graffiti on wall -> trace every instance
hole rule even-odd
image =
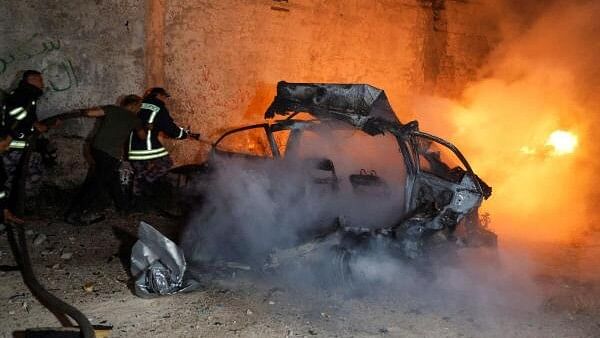
[[[72,60],[66,56],[62,49],[62,41],[57,38],[45,38],[39,34],[34,34],[28,39],[13,47],[8,49],[3,53],[0,50],[0,77],[5,76],[12,71],[17,71],[22,70],[26,67],[37,68],[42,72],[46,80],[48,89],[52,91],[60,92],[68,90],[78,85],[79,81],[75,73]]]
[[[55,62],[49,64],[41,70],[47,80],[48,86],[50,90],[58,92],[65,91],[70,89],[74,86],[78,86],[78,80],[75,74],[74,69],[72,62],[69,58],[66,58],[61,61]]]

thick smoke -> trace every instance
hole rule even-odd
[[[207,203],[190,228],[187,238],[204,239],[201,244],[191,243],[192,257],[205,260],[226,259],[264,259],[266,253],[276,248],[284,248],[301,243],[303,239],[310,238],[334,225],[338,216],[343,216],[345,222],[354,226],[372,228],[388,225],[400,219],[404,212],[405,166],[394,136],[389,134],[372,137],[355,130],[324,127],[325,130],[305,131],[295,151],[295,157],[287,154],[286,159],[281,161],[264,158],[216,158],[216,174],[205,189]],[[354,189],[349,180],[350,175],[362,173],[379,176],[387,182],[385,187]],[[333,162],[333,170],[323,170],[317,169],[324,158]]]
[[[478,175],[494,188],[493,197],[482,205],[492,216],[492,227],[499,235],[502,249],[493,253],[467,250],[459,253],[452,265],[441,261],[428,266],[405,264],[374,248],[371,254],[357,257],[350,261],[353,271],[372,286],[382,284],[387,292],[401,295],[412,294],[449,306],[504,307],[526,310],[539,305],[540,295],[531,277],[534,270],[526,256],[505,248],[507,238],[546,240],[570,240],[596,218],[589,212],[599,199],[591,187],[596,181],[598,146],[592,141],[593,127],[598,118],[600,79],[596,58],[600,53],[599,25],[593,15],[600,12],[598,1],[574,1],[524,2],[523,1],[484,1],[502,38],[481,70],[479,79],[468,86],[459,100],[436,98],[418,98],[414,106],[421,128],[452,141],[461,149]],[[375,227],[388,224],[403,215],[403,167],[395,143],[345,130],[339,134],[323,133],[308,141],[298,161],[257,161],[246,159],[219,161],[218,174],[206,189],[206,203],[187,229],[184,243],[189,259],[201,261],[238,260],[260,266],[269,252],[300,244],[307,234],[314,234],[330,225],[338,215],[356,226]],[[349,175],[359,173],[361,169],[373,170],[388,182],[394,195],[384,199],[377,193],[355,194],[348,180]],[[288,272],[288,281],[304,284],[323,283],[324,273],[336,260],[335,251],[322,256],[323,265],[314,270],[304,266]],[[315,183],[325,172],[316,170],[307,158],[326,157],[332,160],[341,183],[337,194],[322,194],[327,187]],[[575,153],[557,156],[546,143],[551,132],[560,129],[579,135],[579,143]]]
[[[358,130],[326,128],[305,133],[294,155],[288,153],[285,160],[277,161],[266,159],[216,157],[216,174],[205,189],[206,203],[188,228],[183,240],[187,258],[193,263],[216,264],[232,261],[248,264],[259,270],[271,266],[270,253],[277,253],[278,261],[275,270],[265,275],[284,283],[286,287],[317,290],[337,286],[350,295],[369,293],[373,296],[381,293],[393,297],[417,297],[418,301],[436,308],[454,309],[468,307],[495,309],[502,307],[522,311],[530,310],[539,304],[539,298],[528,272],[525,256],[484,250],[465,250],[458,254],[451,249],[433,260],[407,262],[391,254],[375,240],[367,252],[348,257],[335,249],[335,236],[327,237],[325,245],[316,244],[316,250],[309,241],[342,219],[344,224],[356,227],[379,228],[390,226],[404,215],[405,166],[395,138],[391,135],[369,136]],[[376,175],[387,182],[387,187],[363,190],[353,188],[349,176],[362,172]],[[332,172],[316,169],[316,159],[328,158],[333,162],[339,182],[337,189],[332,188],[326,181]],[[282,255],[288,249],[306,242],[310,243]],[[255,152],[266,147],[255,143]],[[352,273],[347,274],[345,262]]]
[[[525,312],[538,310],[542,300],[542,292],[531,277],[533,266],[527,254],[518,250],[502,250],[477,248],[460,250],[455,261],[449,262],[441,258],[436,261],[429,262],[427,266],[411,263],[403,264],[392,258],[374,254],[360,257],[352,263],[353,271],[361,276],[371,290],[381,290],[390,297],[413,297],[432,308],[443,310],[468,309],[481,312],[477,315],[491,319],[497,315],[513,315],[517,317]],[[448,251],[448,255],[455,254]],[[423,269],[429,272],[424,274]]]

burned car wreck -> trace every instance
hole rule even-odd
[[[383,90],[364,84],[323,84],[278,82],[276,97],[264,114],[267,123],[250,125],[227,131],[213,143],[208,160],[201,166],[189,166],[172,169],[179,182],[202,182],[192,186],[206,196],[207,202],[182,240],[186,257],[191,265],[220,260],[243,260],[254,266],[261,264],[262,269],[276,269],[293,261],[310,264],[313,256],[342,263],[338,272],[346,276],[350,275],[348,260],[372,250],[384,250],[387,255],[410,261],[427,257],[437,249],[496,245],[496,235],[481,224],[478,210],[482,202],[491,196],[491,188],[475,174],[467,161],[457,148],[447,141],[419,130],[417,121],[402,123],[398,120]],[[236,212],[263,198],[269,200],[269,204],[253,204],[250,212]],[[264,181],[253,174],[269,165]],[[260,184],[268,186],[261,193],[250,196]],[[274,223],[271,227],[247,225],[253,222]],[[211,183],[219,180],[219,175],[223,177],[221,187]],[[241,162],[243,170],[230,172]],[[241,188],[240,198],[230,191]],[[229,170],[229,176],[221,174]]]
[[[297,147],[304,134],[329,122],[341,122],[372,136],[389,133],[395,138],[405,166],[404,199],[405,203],[403,217],[396,222],[372,229],[368,233],[372,235],[389,236],[402,243],[402,253],[407,257],[413,258],[420,255],[425,244],[432,235],[440,232],[450,239],[460,223],[464,223],[462,245],[494,245],[496,236],[481,227],[477,213],[482,201],[491,195],[491,188],[476,175],[465,158],[456,147],[441,138],[419,131],[417,120],[402,125],[392,109],[384,91],[368,85],[322,84],[300,84],[280,82],[277,88],[277,95],[265,114],[265,119],[272,119],[278,116],[285,116],[284,120],[278,120],[273,123],[248,126],[232,130],[222,135],[215,143],[210,158],[239,155],[222,149],[220,145],[232,135],[253,129],[264,130],[273,159],[288,159],[298,155]],[[381,190],[384,195],[388,187],[384,178],[367,169],[362,169],[348,177],[354,192],[358,193],[363,189]],[[319,171],[329,172],[328,176],[315,178],[314,183],[330,185],[335,191],[341,178],[336,173],[335,163],[327,158],[304,158]],[[338,220],[335,227],[330,230],[361,234],[360,227],[343,224]],[[282,131],[290,131],[283,143],[275,134]],[[301,113],[309,113],[314,119],[295,119]]]

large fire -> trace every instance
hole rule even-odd
[[[511,25],[515,22],[502,21],[505,34],[503,41],[490,56],[480,80],[470,84],[457,101],[435,99],[417,104],[415,114],[423,127],[454,142],[463,152],[476,172],[493,187],[493,197],[483,204],[483,209],[491,214],[491,225],[502,240],[512,237],[520,239],[551,241],[571,241],[585,232],[594,220],[594,183],[597,179],[598,160],[595,155],[594,127],[597,123],[598,91],[598,67],[595,58],[600,50],[600,45],[592,32],[597,31],[598,23],[594,15],[600,8],[600,3],[591,1],[574,2],[557,1],[550,3],[525,26]]]
[[[505,20],[505,14],[513,8],[508,7],[499,12],[503,40],[490,55],[478,81],[469,84],[459,99],[418,99],[411,117],[401,113],[400,120],[418,119],[421,128],[453,142],[464,154],[477,174],[493,187],[493,197],[483,204],[483,210],[491,214],[491,225],[501,238],[514,237],[539,240],[570,240],[590,223],[590,192],[597,175],[593,169],[599,162],[594,157],[593,147],[597,147],[592,137],[599,102],[597,92],[600,84],[596,59],[600,49],[596,35],[598,24],[595,15],[600,8],[600,3],[591,1],[574,2],[566,1],[553,1],[538,12],[512,13],[517,16],[537,13],[525,25],[519,26],[519,21]],[[259,143],[252,137],[233,145],[248,147],[248,143],[254,144],[255,151],[269,148],[266,142]],[[249,111],[261,111],[254,106],[267,107],[274,93],[270,93],[251,105]]]

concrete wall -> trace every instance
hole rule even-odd
[[[480,5],[468,1],[418,0],[354,0],[336,1],[314,0],[283,0],[213,1],[181,0],[166,2],[166,16],[165,83],[175,98],[173,113],[178,121],[213,137],[232,126],[260,119],[275,92],[275,85],[280,80],[295,82],[345,82],[368,83],[384,89],[401,118],[409,119],[408,109],[414,96],[422,94],[457,96],[466,83],[473,78],[490,48],[487,29],[478,14]],[[194,145],[178,142],[173,144],[178,162],[189,161],[197,156]]]
[[[428,0],[134,0],[38,1],[0,1],[0,13],[9,13],[0,22],[0,89],[8,89],[13,85],[17,71],[30,68],[43,70],[49,89],[40,105],[40,116],[45,117],[73,108],[114,102],[118,94],[141,93],[145,85],[165,85],[175,97],[171,108],[174,117],[182,126],[190,126],[212,139],[227,128],[262,119],[262,114],[274,96],[276,83],[280,80],[303,82],[345,82],[368,83],[385,89],[396,111],[403,120],[411,119],[409,108],[415,96],[426,94],[457,96],[468,81],[474,79],[494,40],[494,29],[486,24],[480,3],[468,1]],[[87,167],[82,161],[82,142],[67,137],[87,135],[91,129],[91,122],[73,121],[54,135],[62,150],[60,171],[57,176],[78,181]],[[194,142],[184,141],[169,144],[177,164],[198,161],[206,149]]]
[[[102,103],[112,103],[119,94],[141,91],[144,75],[143,58],[144,36],[144,0],[109,0],[81,1],[52,0],[48,1],[0,1],[0,12],[3,18],[0,22],[0,88],[7,89],[14,84],[16,72],[29,68],[41,70],[45,75],[48,91],[41,103],[40,110],[41,117],[75,107],[87,106]]]
[[[75,108],[114,103],[118,95],[143,92],[144,66],[144,17],[145,0],[91,0],[80,1],[50,0],[46,1],[0,1],[0,12],[2,16],[0,23],[0,89],[8,91],[17,84],[20,71],[27,69],[41,70],[45,77],[47,90],[39,104],[38,115],[42,118]],[[68,122],[50,136],[59,144],[60,166],[49,176],[60,185],[67,185],[71,181],[77,182],[83,179],[87,167],[83,155],[83,137],[88,135],[93,125],[92,121],[76,120]]]

